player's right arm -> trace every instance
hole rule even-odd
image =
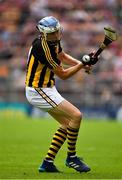
[[[77,65],[64,69],[62,65],[61,67],[61,65],[57,67],[57,68],[53,70],[56,75],[60,78],[64,80],[70,78],[71,77],[77,72],[81,69],[86,69],[84,70],[90,71],[91,70],[91,66],[84,66],[82,62],[79,62]]]
[[[64,80],[69,78],[71,77],[81,69],[84,69],[89,72],[91,70],[91,66],[85,65],[84,64],[81,59],[81,61],[80,61],[76,59],[62,51],[58,54],[58,60],[59,58],[60,62],[64,63],[65,62],[67,64],[72,65],[72,66],[65,69],[63,68],[62,63],[60,66],[56,66],[58,67],[54,69],[54,73],[60,78]]]
[[[58,55],[58,59],[61,60],[62,63],[69,65],[75,65],[79,64],[80,61],[74,58],[68,54],[63,51],[61,51]]]

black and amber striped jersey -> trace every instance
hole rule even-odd
[[[56,69],[60,64],[61,63],[57,56],[62,50],[60,43],[59,41],[57,44],[52,44],[41,37],[39,37],[34,40],[30,49],[28,57],[27,69],[26,76],[26,86],[37,88],[38,87],[52,87],[55,83],[54,74],[52,70]]]

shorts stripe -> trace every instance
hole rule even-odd
[[[46,103],[49,103],[53,108],[57,106],[57,105],[45,92],[40,88],[35,88],[35,89],[42,97],[44,99],[48,102]]]

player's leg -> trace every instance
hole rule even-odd
[[[57,116],[56,120],[59,121],[60,124],[64,124],[61,119],[58,119],[58,117],[65,117],[65,119],[67,119],[68,124],[67,122],[66,126],[68,125],[72,127],[73,128],[79,128],[81,123],[82,118],[82,114],[78,108],[77,108],[69,102],[67,100],[63,100],[58,106],[54,108],[49,110],[48,113],[52,115],[53,116],[55,115],[56,118]],[[65,122],[66,124],[66,121]]]
[[[71,138],[71,132],[69,131],[73,131],[71,127],[70,129],[69,124],[71,123],[72,119],[75,119],[73,123],[73,124],[76,128],[75,129],[76,133],[72,132],[73,136],[73,146],[70,145],[70,143],[68,143],[68,153],[74,155],[75,155],[76,151],[76,142],[78,134],[79,126],[80,126],[81,114],[78,109],[73,106],[72,104],[65,100],[60,104],[62,104],[62,103],[69,107],[71,106],[72,107],[66,110],[68,111],[63,110],[62,106],[66,106],[65,105],[58,105],[57,107],[48,111],[51,116],[60,123],[60,127],[54,135],[50,146],[45,159],[46,160],[54,161],[56,155],[63,144],[65,140],[67,135],[69,136],[69,132],[70,133],[70,137],[68,138]],[[77,117],[75,117],[76,115],[77,113]],[[74,122],[77,121],[76,123]],[[59,107],[61,106],[61,108]]]
[[[68,149],[67,154],[66,165],[75,169],[80,172],[85,172],[90,171],[90,168],[86,165],[77,157],[76,152],[76,144],[78,136],[80,125],[82,117],[82,115],[80,111],[74,106],[70,103],[68,101],[64,100],[55,108],[50,110],[49,112],[56,120],[60,122],[63,127],[67,127],[67,137]],[[62,121],[63,117],[66,117],[67,120],[65,124],[64,125],[64,121],[62,125],[61,119]],[[67,123],[68,122],[70,123]]]
[[[60,127],[54,135],[50,146],[46,156],[42,165],[40,166],[39,171],[45,171],[45,168],[43,168],[43,164],[45,164],[45,161],[52,162],[54,162],[56,155],[63,144],[66,138],[68,129],[66,128],[69,128],[70,121],[74,120],[75,121],[70,124],[78,128],[80,126],[81,118],[81,114],[77,108],[72,105],[72,104],[65,100],[64,100],[56,107],[48,111],[49,114],[56,120],[60,123]],[[73,143],[73,149],[71,150],[72,147],[71,146],[69,142],[68,147],[68,153],[71,153],[75,155],[76,151],[75,153],[76,146],[75,148],[78,133],[78,129],[75,135],[75,140],[74,137],[74,133],[73,136],[74,145]],[[65,110],[65,106],[67,107],[71,106],[71,108],[67,108],[67,110]],[[63,105],[60,104],[64,103],[63,104]],[[61,109],[60,107],[61,105]],[[47,169],[46,170],[47,172]]]
[[[51,115],[61,124],[61,126],[65,128],[66,129],[67,129],[68,148],[68,155],[70,155],[74,156],[76,153],[76,144],[78,136],[80,125],[82,117],[82,115],[80,111],[76,107],[66,100],[62,101],[56,108],[50,110],[49,113]],[[64,116],[65,118],[67,121],[64,121]]]
[[[64,117],[60,116],[60,114],[57,118],[57,115],[53,114],[50,113],[51,116],[61,124],[59,128],[58,128],[56,132],[53,136],[50,146],[46,155],[44,159],[42,164],[41,164],[39,168],[39,172],[47,171],[50,172],[48,171],[54,172],[58,172],[58,170],[54,164],[54,161],[57,154],[60,149],[64,143],[66,139],[67,135],[67,126],[69,121]]]
[[[53,136],[49,149],[44,159],[42,164],[41,164],[39,168],[39,172],[59,172],[59,171],[54,164],[54,161],[57,154],[60,149],[64,143],[66,139],[67,135],[67,131],[64,129],[60,127],[59,127],[56,132]]]
[[[36,89],[28,87],[26,89],[26,96],[29,102],[35,106],[41,109],[42,110],[49,111],[47,110],[52,109],[58,106],[58,104],[64,100],[64,98],[59,94],[55,88],[38,88]],[[54,135],[48,152],[42,164],[40,165],[39,170],[41,172],[58,172],[58,170],[54,164],[53,163],[54,160],[56,155],[63,144],[66,138],[67,132],[66,128],[66,124],[68,124],[68,122],[66,118],[65,117],[60,119],[60,116],[58,119],[59,123],[61,123],[62,124],[60,128],[58,128],[58,129]],[[55,118],[54,115],[53,117]]]

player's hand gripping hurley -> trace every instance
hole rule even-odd
[[[83,62],[83,58],[82,61],[83,63],[87,65],[92,65],[96,64],[99,59],[98,57],[102,52],[105,48],[107,48],[109,44],[110,44],[114,41],[117,40],[117,34],[115,30],[110,27],[104,27],[104,30],[105,36],[103,41],[100,45],[97,51],[94,53],[89,54],[90,58],[91,59],[87,62]],[[85,71],[88,73],[91,73],[87,71]]]

